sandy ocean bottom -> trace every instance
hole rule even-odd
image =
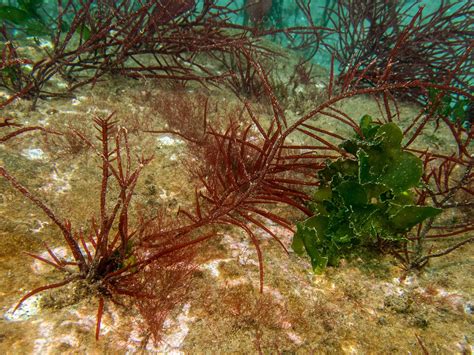
[[[58,292],[45,292],[31,298],[13,315],[12,309],[24,293],[36,287],[61,280],[61,276],[54,269],[28,257],[25,252],[46,256],[43,243],[47,242],[56,254],[67,257],[68,253],[59,232],[43,214],[1,179],[0,189],[0,354],[59,354],[94,353],[126,354],[156,352],[179,353],[367,353],[401,354],[446,353],[472,353],[474,342],[474,245],[467,245],[443,258],[435,259],[418,275],[405,275],[398,262],[388,257],[343,261],[339,268],[330,268],[322,275],[312,274],[309,261],[290,252],[289,256],[275,241],[259,232],[264,256],[265,275],[264,292],[260,296],[257,254],[249,240],[241,231],[230,228],[221,232],[222,236],[200,246],[196,260],[198,267],[190,282],[187,295],[167,317],[161,342],[154,344],[136,311],[106,303],[100,340],[95,340],[94,333],[98,299],[86,295],[57,305]],[[143,130],[165,128],[164,113],[180,113],[164,109],[183,101],[199,115],[207,97],[214,117],[228,117],[241,106],[226,90],[193,86],[180,88],[164,83],[109,78],[93,87],[82,88],[73,99],[39,100],[36,111],[30,111],[30,102],[21,100],[8,107],[7,114],[26,124],[41,124],[60,131],[79,130],[92,137],[94,115],[105,116],[114,111],[119,125],[127,128],[132,146],[142,153],[155,155],[153,161],[144,171],[134,197],[135,202],[151,211],[164,207],[173,215],[179,207],[192,205],[194,180],[185,168],[190,158],[185,142],[172,136],[144,133]],[[23,183],[45,199],[60,216],[70,219],[73,225],[86,227],[97,209],[100,180],[99,163],[92,152],[78,142],[73,135],[59,136],[31,133],[0,146],[0,162]],[[356,119],[366,113],[378,114],[377,104],[364,97],[347,101],[342,106]],[[288,117],[295,117],[312,106],[315,99],[304,99],[306,88],[300,88],[303,98],[289,97],[285,103]],[[268,224],[289,249],[292,234],[280,227]],[[303,216],[286,208],[274,205],[274,211],[296,221]],[[264,103],[254,103],[254,109],[259,116],[268,118],[271,112]],[[408,121],[418,109],[411,105],[402,105],[400,114]],[[442,133],[434,133],[426,138],[427,144],[445,144]],[[58,291],[74,294],[73,286]],[[325,127],[338,128],[329,120]]]

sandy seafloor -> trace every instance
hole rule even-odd
[[[258,295],[259,281],[257,257],[254,247],[240,230],[221,230],[223,236],[200,247],[197,259],[199,267],[191,281],[188,295],[167,319],[161,343],[153,344],[135,311],[107,303],[99,342],[93,337],[98,300],[94,297],[74,298],[60,305],[54,303],[55,295],[45,292],[29,299],[14,315],[11,311],[22,295],[32,289],[62,279],[55,270],[32,259],[22,252],[45,254],[44,241],[59,255],[66,255],[66,250],[60,234],[43,213],[33,206],[2,180],[0,186],[0,354],[114,354],[159,352],[176,353],[343,353],[423,354],[472,353],[474,344],[474,246],[468,245],[443,258],[435,259],[419,274],[405,276],[398,262],[390,257],[342,262],[340,268],[330,268],[322,275],[312,274],[308,260],[292,253],[288,256],[276,242],[267,236],[261,235],[265,267],[264,295]],[[182,99],[199,112],[205,96],[209,97],[215,117],[231,115],[239,105],[229,92],[211,87],[207,89],[194,85],[182,89],[163,83],[109,78],[93,87],[81,88],[72,99],[39,100],[37,109],[31,112],[29,101],[20,100],[7,108],[7,114],[26,124],[39,124],[62,131],[77,129],[92,137],[92,116],[116,112],[117,121],[128,129],[132,146],[142,152],[155,154],[153,161],[144,171],[134,197],[134,201],[150,209],[166,206],[172,216],[179,206],[192,204],[193,182],[183,163],[189,158],[184,142],[172,136],[143,133],[142,129],[162,129],[164,107]],[[93,154],[72,135],[60,137],[31,133],[0,146],[0,162],[23,183],[45,199],[60,216],[70,218],[73,225],[86,227],[97,208],[100,179],[98,163]],[[377,114],[377,106],[369,98],[355,98],[343,104],[356,120],[364,113]],[[284,103],[290,118],[310,108],[313,102],[304,96],[307,88],[301,88],[299,100],[289,96]],[[291,242],[291,234],[275,225],[268,225],[288,247]],[[294,221],[303,216],[276,205],[275,212],[284,214]],[[402,105],[402,117],[409,119],[418,109],[411,105]],[[253,104],[255,111],[264,118],[271,113],[265,104]],[[443,138],[434,133],[426,139],[431,144],[443,144]],[[49,307],[40,306],[47,296]],[[59,292],[74,292],[69,288]]]

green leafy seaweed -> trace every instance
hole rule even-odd
[[[5,22],[15,25],[15,29],[20,29],[28,35],[35,36],[44,36],[49,34],[49,29],[42,17],[39,15],[38,11],[43,4],[43,0],[18,0],[18,7],[4,5],[0,5],[0,19]]]
[[[9,21],[17,25],[22,25],[26,23],[27,21],[31,19],[31,15],[27,12],[19,8],[18,8],[11,6],[2,5],[1,7],[0,5],[0,19],[7,21]]]
[[[340,159],[330,163],[319,172],[320,186],[314,195],[310,206],[316,215],[296,224],[298,229],[294,236],[292,247],[297,254],[309,254],[314,272],[322,272],[326,266],[336,266],[340,258],[350,254],[359,247],[373,246],[382,241],[393,243],[403,241],[411,228],[428,218],[436,216],[442,210],[427,206],[416,206],[411,189],[419,185],[422,174],[422,162],[418,157],[401,149],[403,134],[399,127],[393,123],[381,125],[373,123],[371,117],[367,115],[360,120],[360,130],[363,136],[346,141],[340,146],[353,155],[355,159]]]

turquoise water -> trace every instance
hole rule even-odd
[[[57,1],[49,0],[1,0],[0,17],[14,35],[21,36],[25,34],[24,28],[28,28],[27,34],[39,35],[47,38],[50,30],[55,29],[50,24],[55,22],[58,11]],[[266,28],[278,28],[305,27],[311,25],[325,27],[329,30],[334,27],[335,16],[330,14],[336,8],[337,0],[320,0],[304,1],[311,15],[313,23],[309,22],[303,11],[299,8],[294,0],[260,1],[264,3],[272,3],[271,10],[265,13],[260,26]],[[405,0],[395,2],[402,12],[406,14],[405,23],[406,25],[416,13],[420,7],[424,7],[423,19],[436,12],[442,3],[448,4],[453,3],[452,12],[464,4],[469,2],[419,0],[415,1]],[[246,4],[256,2],[252,0],[239,0],[235,1],[222,0],[216,1],[215,5],[224,7],[235,12],[224,15],[227,21],[239,25],[246,24],[253,26],[249,23],[247,14],[242,10]],[[315,56],[312,61],[329,68],[331,54],[321,46],[315,53],[308,49],[303,55]],[[21,13],[16,13],[14,8],[19,9],[26,8],[33,9],[34,18],[26,22]],[[267,37],[281,45],[289,45],[284,34],[280,34]],[[197,0],[195,10],[199,12],[207,1]],[[337,34],[328,37],[328,43],[334,43],[338,41]],[[137,9],[139,1],[131,0],[130,5]],[[363,30],[368,32],[371,22],[367,20]],[[12,22],[7,21],[10,15],[16,20]],[[82,6],[76,0],[75,5],[78,9]],[[382,4],[386,1],[375,1],[374,3]],[[94,2],[91,7],[91,12],[95,9]],[[50,29],[44,31],[44,25]],[[67,19],[63,25],[67,27]]]

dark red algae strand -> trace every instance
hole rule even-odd
[[[85,265],[85,260],[80,249],[73,236],[72,233],[70,224],[67,220],[63,223],[57,215],[39,198],[33,194],[14,177],[8,173],[4,167],[0,166],[0,176],[2,176],[9,181],[12,186],[20,192],[28,199],[34,204],[42,210],[60,229],[75,259],[79,264],[80,271],[84,271]]]
[[[100,330],[104,307],[104,301],[103,297],[100,297],[99,299],[99,303],[97,312],[97,316],[96,327],[95,336],[96,340],[99,340]]]
[[[21,298],[15,307],[13,311],[14,312],[21,306],[23,302],[34,295],[43,291],[60,287],[65,285],[79,278],[79,276],[73,276],[63,281],[56,283],[43,286],[37,288],[29,292]]]
[[[159,0],[156,5],[154,12],[156,12],[155,18],[157,19],[155,23],[159,25],[162,25],[175,19],[186,12],[189,11],[195,7],[195,0]]]
[[[33,254],[28,252],[25,252],[25,254],[44,263],[54,267],[55,268],[61,271],[65,270],[64,269],[64,267],[56,263],[49,260],[38,255]]]

